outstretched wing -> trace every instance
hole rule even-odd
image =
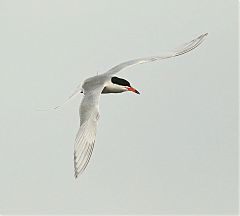
[[[97,127],[97,125],[99,117],[99,100],[103,87],[100,87],[92,91],[86,92],[80,106],[80,127],[76,136],[74,148],[74,162],[75,178],[84,171],[91,157],[95,142]]]
[[[185,54],[185,53],[189,52],[199,46],[203,41],[208,34],[209,33],[206,33],[199,36],[199,37],[187,43],[186,43],[179,48],[171,52],[164,54],[160,56],[155,56],[143,58],[136,59],[124,62],[112,68],[104,74],[111,76],[119,72],[120,70],[139,64],[141,64],[156,61],[169,58],[174,57]]]

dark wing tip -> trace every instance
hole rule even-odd
[[[77,179],[78,175],[75,171],[74,177],[76,178],[74,179]]]
[[[74,150],[74,176],[76,180],[79,174],[77,171],[76,157],[76,153]]]

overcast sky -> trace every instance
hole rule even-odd
[[[0,0],[0,59],[0,95],[1,99],[0,128],[0,213],[4,214],[11,213],[102,214],[229,214],[237,212],[238,173],[237,118],[238,45],[237,16],[237,1],[231,0],[140,0],[102,1],[52,0],[31,1],[27,0]],[[136,66],[121,72],[117,75],[128,80],[140,91],[141,95],[126,93],[115,95],[102,95],[100,103],[100,119],[95,147],[91,160],[83,175],[75,181],[73,169],[73,152],[74,140],[79,124],[79,116],[78,112],[81,96],[76,98],[59,111],[40,112],[35,109],[54,106],[62,102],[85,78],[104,72],[111,67],[123,61],[135,58],[160,54],[191,40],[205,32],[210,34],[202,45],[192,52],[180,57],[155,63]]]

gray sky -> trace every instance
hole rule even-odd
[[[34,1],[0,0],[1,29],[0,52],[0,94],[1,98],[0,127],[0,213],[31,213],[134,214],[228,214],[237,212],[238,171],[237,120],[237,73],[238,61],[237,1],[215,0],[167,0],[75,1],[51,0]],[[75,181],[73,173],[73,150],[74,140],[79,124],[78,108],[81,100],[81,95],[72,101],[59,111],[51,112],[37,112],[37,108],[51,107],[60,103],[71,93],[78,84],[86,78],[103,72],[116,64],[132,58],[156,55],[176,47],[206,32],[210,32],[207,40],[193,52],[180,57],[156,63],[140,65],[126,70],[117,75],[128,80],[141,92],[140,96],[129,93],[102,96],[100,107],[101,114],[96,143],[92,158],[84,174]]]

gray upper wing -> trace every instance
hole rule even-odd
[[[91,157],[95,142],[97,127],[99,116],[99,103],[100,95],[103,89],[103,86],[97,88],[92,91],[85,92],[84,98],[83,98],[81,103],[79,113],[80,111],[80,127],[76,136],[74,148],[74,163],[75,177],[77,178],[78,175],[84,171]]]
[[[140,58],[124,62],[112,68],[104,74],[111,76],[119,72],[120,70],[139,64],[141,64],[156,61],[169,58],[174,57],[185,54],[185,53],[189,52],[199,46],[203,41],[208,34],[208,33],[201,35],[195,39],[189,42],[184,44],[179,48],[173,51],[159,56],[155,56],[143,58]]]

